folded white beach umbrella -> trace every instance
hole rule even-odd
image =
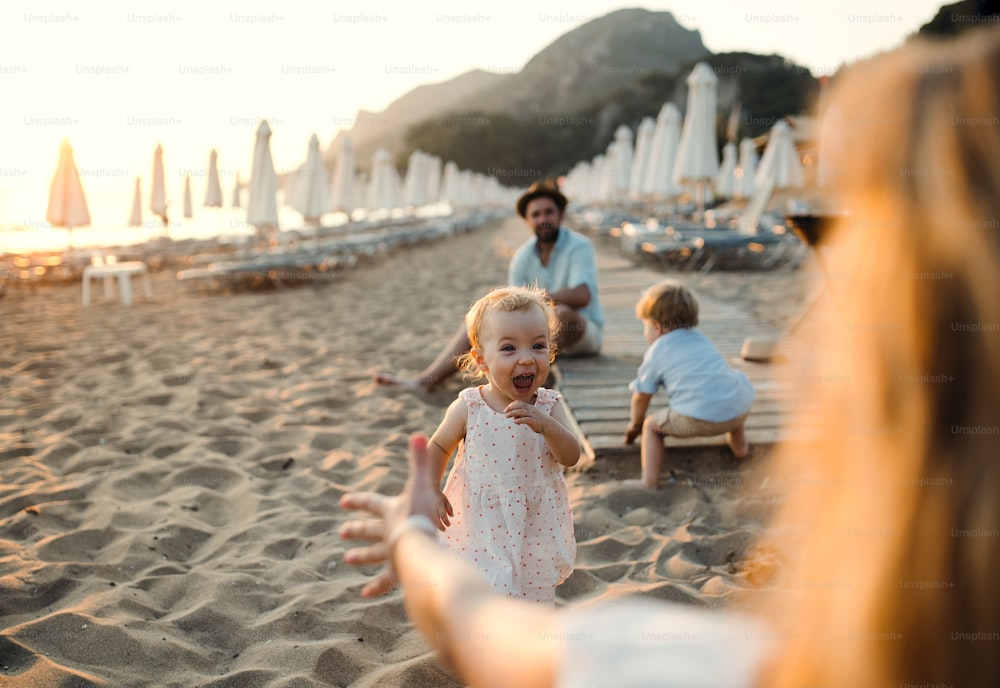
[[[774,179],[776,189],[801,188],[804,183],[804,170],[795,147],[790,128],[784,120],[779,120],[771,129],[768,143],[762,156],[755,177],[755,184],[759,185],[765,176]]]
[[[237,208],[241,207],[241,201],[240,197],[241,191],[241,182],[238,171],[235,176],[234,186],[231,201],[231,208]]]
[[[142,227],[142,202],[140,178],[138,176],[135,181],[133,198],[128,225],[130,227]]]
[[[455,203],[459,207],[468,207],[474,204],[472,184],[472,172],[469,170],[460,170],[457,176],[457,199]]]
[[[193,213],[191,189],[191,182],[190,175],[186,175],[185,179],[183,197],[183,217],[189,219],[193,217]]]
[[[612,192],[614,201],[622,201],[628,196],[634,153],[633,135],[631,129],[624,124],[615,129],[614,138],[616,151],[612,176]]]
[[[459,171],[456,163],[452,161],[448,161],[444,166],[441,194],[441,200],[455,207],[459,199],[458,195],[459,191],[458,187],[459,181]]]
[[[217,161],[218,157],[216,150],[212,149],[210,153],[207,187],[203,206],[208,207],[217,207],[221,208],[223,204],[221,187]]]
[[[152,184],[149,208],[153,214],[160,217],[165,229],[168,223],[163,158],[163,150],[162,145],[158,144],[154,152],[152,172]]]
[[[605,193],[606,187],[603,183],[607,163],[606,154],[599,154],[592,159],[591,164],[591,171],[589,189],[589,195],[592,203],[600,203],[606,201]]]
[[[294,184],[290,194],[291,206],[301,214],[306,223],[317,224],[323,213],[327,211],[329,204],[328,196],[329,182],[328,176],[319,151],[319,141],[317,135],[313,134],[309,141],[306,161],[295,173]]]
[[[368,196],[369,182],[367,175],[361,172],[356,172],[353,183],[355,203],[355,208],[362,208],[365,204]]]
[[[331,186],[331,210],[340,211],[349,214],[358,206],[355,184],[355,165],[353,144],[349,136],[343,134],[340,141],[340,147],[336,160]]]
[[[248,193],[247,222],[259,230],[278,229],[278,221],[276,197],[277,189],[277,178],[270,149],[271,130],[266,120],[262,120],[257,130],[253,158],[253,163]]]
[[[734,193],[735,183],[735,179],[734,175],[737,161],[737,150],[736,145],[732,142],[727,142],[723,148],[723,159],[716,177],[714,186],[715,192],[718,196],[725,197],[732,197]]]
[[[680,194],[681,188],[673,181],[673,172],[681,135],[681,115],[676,106],[671,103],[665,103],[658,114],[645,180],[642,188],[645,195],[655,198],[664,199],[672,198]]]
[[[72,248],[72,228],[90,225],[90,216],[79,173],[74,160],[72,148],[66,139],[60,146],[58,165],[50,185],[46,219],[53,227],[63,227],[69,229],[69,244]]]
[[[652,147],[657,122],[651,117],[645,117],[641,121],[637,131],[636,143],[629,178],[628,197],[634,200],[640,199],[643,194],[642,187],[650,164]]]
[[[599,201],[603,203],[608,203],[616,200],[615,185],[615,179],[617,175],[619,153],[617,141],[613,141],[609,145],[604,154],[600,177],[597,183],[597,196]]]
[[[404,205],[417,207],[427,204],[426,194],[428,186],[427,176],[429,163],[429,156],[421,151],[415,150],[410,154],[404,185]]]
[[[706,186],[714,180],[719,170],[716,130],[716,111],[718,79],[707,63],[698,62],[687,79],[688,91],[687,108],[673,172],[673,181],[678,184],[693,183],[697,188],[698,213],[703,212]]]
[[[425,195],[428,203],[432,204],[440,202],[441,196],[442,161],[440,157],[436,156],[430,156],[427,165],[427,186],[425,191]]]
[[[392,209],[399,207],[398,190],[399,182],[398,174],[394,168],[392,154],[383,148],[379,148],[373,155],[372,162],[372,174],[368,192],[368,206],[369,210]]]
[[[749,198],[753,195],[755,188],[755,177],[758,163],[756,150],[753,140],[747,137],[740,142],[739,149],[739,159],[733,194],[735,198]]]
[[[588,161],[581,161],[576,163],[566,176],[563,190],[570,199],[576,203],[586,205],[592,201],[590,194],[591,184],[591,163]]]

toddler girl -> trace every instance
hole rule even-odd
[[[441,525],[448,527],[443,538],[447,546],[481,570],[497,590],[515,597],[554,605],[555,587],[569,576],[573,568],[576,549],[571,508],[561,467],[577,464],[581,450],[577,438],[567,427],[567,415],[557,392],[543,388],[554,354],[553,341],[557,324],[551,303],[538,289],[517,287],[497,288],[475,303],[465,317],[472,349],[458,361],[462,368],[475,376],[486,376],[486,385],[464,389],[450,407],[427,447],[437,484],[455,447],[460,448],[443,492],[439,494],[438,517]]]

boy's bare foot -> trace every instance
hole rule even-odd
[[[639,479],[631,479],[627,480],[623,480],[620,484],[624,487],[635,488],[640,488],[648,490],[657,490],[659,486],[653,485],[651,486],[646,484],[643,480]]]
[[[744,459],[750,454],[750,446],[744,435],[738,442],[733,436],[731,432],[726,435],[728,445],[737,459]]]
[[[382,386],[388,386],[399,387],[413,391],[425,391],[430,389],[430,385],[418,378],[401,377],[390,373],[377,373],[374,378],[376,383]]]

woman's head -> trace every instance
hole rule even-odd
[[[784,617],[802,622],[789,632],[789,646],[772,685],[875,685],[974,680],[985,686],[1000,681],[1000,662],[985,644],[959,640],[965,633],[1000,628],[994,573],[1000,566],[1000,460],[996,390],[1000,382],[1000,56],[1000,33],[994,30],[939,44],[918,43],[851,68],[834,86],[829,111],[837,114],[823,147],[839,201],[847,215],[833,233],[834,256],[843,279],[829,285],[839,305],[816,343],[822,352],[803,398],[820,400],[802,425],[819,426],[815,443],[784,447],[779,455],[791,490],[776,531],[803,533],[791,584],[800,598]]]
[[[493,290],[474,303],[466,315],[466,327],[471,346],[470,352],[458,360],[459,367],[472,377],[486,375],[492,384],[498,384],[514,397],[521,396],[529,389],[531,395],[544,382],[556,353],[555,340],[559,325],[552,303],[540,289],[529,287],[501,287]]]

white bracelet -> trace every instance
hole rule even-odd
[[[393,551],[398,540],[407,532],[414,530],[422,531],[434,538],[436,544],[438,532],[429,518],[425,515],[417,514],[411,516],[395,527],[389,536],[386,541],[388,550],[388,554],[386,562],[387,569],[394,580],[398,581],[393,564]]]
[[[409,517],[393,529],[386,542],[391,556],[391,553],[400,537],[405,533],[412,530],[418,530],[426,533],[431,536],[437,541],[438,530],[427,516],[421,514],[417,514]]]

